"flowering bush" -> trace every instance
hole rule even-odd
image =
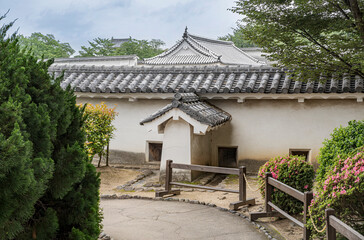
[[[343,156],[344,154],[348,154],[355,150],[359,147],[362,147],[364,144],[364,121],[354,121],[349,122],[347,127],[341,127],[334,129],[330,139],[326,139],[323,143],[323,147],[320,149],[320,153],[318,159],[319,167],[317,171],[317,179],[320,181],[324,180],[328,171],[332,169],[334,163],[338,161],[337,155]]]
[[[264,199],[265,191],[264,193],[265,185],[264,186],[265,179],[265,172],[271,172],[274,179],[276,179],[302,192],[310,191],[313,186],[314,170],[312,166],[306,162],[303,157],[295,156],[287,156],[283,157],[277,157],[273,158],[260,167],[258,175],[258,179],[260,187],[260,191]],[[299,201],[285,193],[279,190],[274,188],[274,191],[272,195],[272,202],[285,211],[291,214],[301,213],[303,209],[303,203]]]
[[[112,136],[113,132],[115,128],[112,124],[112,122],[115,118],[117,114],[115,111],[115,108],[108,108],[106,104],[103,102],[100,104],[93,105],[88,103],[85,108],[84,113],[85,121],[83,126],[86,133],[86,143],[85,143],[88,154],[91,160],[95,154],[98,154],[99,158],[98,166],[100,166],[101,159],[105,152],[105,148],[108,144]],[[82,108],[82,105],[79,106]]]
[[[334,166],[332,170],[328,172],[326,179],[317,183],[316,192],[317,192],[309,208],[314,224],[321,230],[325,224],[325,208],[333,208],[335,211],[335,215],[362,234],[364,234],[364,150],[362,149],[357,153],[353,154],[349,157],[345,159],[340,158]],[[311,219],[308,221],[308,226],[315,232]],[[317,231],[315,235],[319,235]]]

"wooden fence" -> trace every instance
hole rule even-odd
[[[343,222],[334,216],[334,209],[326,209],[325,211],[326,227],[327,225],[326,230],[327,239],[330,240],[335,240],[336,238],[336,232],[338,232],[350,240],[364,240],[364,236],[359,233]]]
[[[304,229],[303,238],[304,240],[308,240],[310,238],[311,232],[305,225],[307,220],[308,214],[308,208],[313,198],[313,192],[307,192],[303,193],[277,180],[272,177],[272,173],[266,173],[265,184],[265,212],[250,213],[250,220],[253,221],[259,218],[264,217],[270,217],[283,216],[287,218],[296,224]],[[295,218],[287,213],[271,202],[271,198],[273,191],[274,187],[291,196],[304,203],[304,210],[303,223]],[[272,208],[274,208],[274,212]]]
[[[175,163],[171,160],[166,160],[166,169],[165,190],[163,191],[156,192],[156,197],[161,197],[172,194],[176,195],[180,194],[180,190],[176,189],[172,190],[171,186],[173,185],[177,186],[195,188],[226,192],[235,193],[239,193],[239,201],[232,203],[230,203],[229,208],[235,210],[244,205],[255,205],[255,199],[247,199],[246,188],[246,183],[244,175],[246,174],[246,167],[234,168],[229,168],[206,166]],[[172,168],[179,169],[192,170],[196,171],[216,173],[238,175],[239,177],[239,191],[235,190],[204,186],[181,183],[172,181]]]

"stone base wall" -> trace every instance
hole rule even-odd
[[[137,165],[143,165],[147,163],[145,159],[145,153],[139,153],[131,152],[116,150],[110,150],[109,155],[109,164],[118,164]],[[99,158],[97,155],[93,158],[93,162],[98,162]],[[104,156],[102,160],[102,164],[106,162],[106,156]]]

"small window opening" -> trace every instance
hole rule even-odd
[[[149,143],[149,161],[152,162],[159,162],[161,161],[162,149],[163,144],[161,143]]]
[[[290,153],[288,154],[293,155],[303,156],[307,162],[309,160],[309,156],[310,150],[308,149],[290,149]]]
[[[218,161],[219,167],[229,167],[233,168],[237,167],[237,148],[235,147],[219,147],[218,150]]]

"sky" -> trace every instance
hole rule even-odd
[[[186,26],[188,27],[188,32],[197,35],[212,38],[232,33],[232,29],[242,16],[227,10],[235,5],[235,0],[0,0],[0,16],[10,9],[10,11],[0,25],[17,19],[12,30],[18,29],[18,33],[27,36],[34,32],[40,32],[44,34],[53,34],[58,41],[70,43],[71,47],[77,51],[83,46],[89,46],[88,42],[98,37],[105,38],[126,38],[130,36],[137,39],[160,39],[166,43],[165,48],[171,47],[175,42],[181,38]]]

